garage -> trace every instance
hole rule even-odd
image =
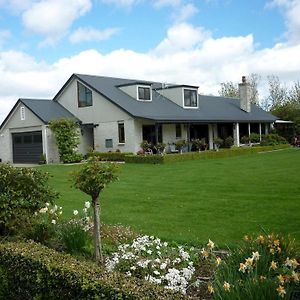
[[[40,159],[41,154],[43,154],[42,131],[35,131],[31,132],[14,133],[12,134],[13,150],[13,163],[38,163]]]

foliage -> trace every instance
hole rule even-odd
[[[57,198],[58,194],[52,190],[48,184],[49,175],[33,168],[16,168],[8,164],[0,164],[0,234],[6,231],[12,231],[23,225],[21,220],[25,221],[26,217],[33,214],[37,210],[44,206],[46,202],[52,203]]]
[[[216,139],[215,137],[213,141],[217,148],[218,148],[223,145],[224,140],[221,138],[217,137]]]
[[[164,157],[160,155],[156,154],[152,155],[127,155],[125,158],[125,162],[128,163],[138,163],[155,164],[162,164],[164,161]]]
[[[150,148],[152,148],[152,143],[145,140],[143,140],[140,144],[140,146],[144,152],[148,150]]]
[[[227,97],[231,97],[238,98],[239,96],[239,92],[238,85],[234,83],[231,81],[227,82],[221,83],[221,90],[218,91],[219,95],[222,96]]]
[[[92,236],[90,231],[93,227],[93,223],[89,213],[90,206],[90,202],[87,201],[81,213],[76,210],[73,211],[73,217],[69,220],[64,222],[60,225],[58,229],[60,237],[67,252],[71,254],[75,254],[86,255],[91,257],[94,249],[93,250]]]
[[[204,148],[208,145],[206,143],[205,138],[201,138],[203,139],[194,139],[193,142],[194,147],[199,151],[202,149],[206,149]]]
[[[250,135],[250,139],[251,143],[259,143],[260,141],[260,135],[257,133],[251,133]]]
[[[69,163],[72,162],[78,162],[80,157],[75,150],[79,144],[79,125],[74,120],[70,119],[57,119],[49,121],[49,127],[54,134],[59,154],[61,161]]]
[[[64,154],[62,157],[62,161],[65,163],[78,163],[82,161],[83,159],[83,155],[79,153],[74,153],[76,152],[72,153]]]
[[[263,146],[270,146],[274,145],[287,144],[288,142],[282,137],[277,134],[268,134],[266,135],[262,135],[262,140],[260,144]]]
[[[292,299],[292,294],[297,286],[299,289],[300,272],[299,264],[295,256],[295,243],[289,239],[285,239],[277,235],[271,235],[259,235],[256,239],[249,236],[245,236],[245,243],[238,249],[233,251],[224,261],[217,270],[214,280],[210,289],[214,295],[214,299],[226,300],[249,299],[265,300],[282,298],[287,299]]]
[[[233,146],[234,142],[234,141],[233,137],[229,136],[226,138],[225,138],[224,142],[224,146],[227,148],[231,148]]]
[[[247,135],[243,136],[241,138],[241,143],[244,144],[250,144],[251,141],[249,136]]]
[[[4,243],[0,244],[0,269],[5,272],[7,283],[2,292],[6,296],[2,299],[81,299],[79,300],[90,299],[173,299],[183,299],[184,297],[137,279],[129,278],[121,274],[108,272],[92,263],[84,261],[79,261],[67,254],[60,253],[39,244],[32,242],[20,242],[16,243]]]
[[[186,145],[187,144],[186,140],[177,140],[175,143],[175,147],[178,151],[182,151],[182,150]]]
[[[112,182],[118,179],[116,175],[117,168],[115,164],[109,163],[103,163],[99,161],[96,157],[90,157],[87,162],[78,170],[73,173],[74,183],[75,187],[92,197],[92,203],[94,214],[94,227],[95,249],[95,253],[96,261],[100,262],[103,260],[102,251],[101,241],[100,226],[100,208],[99,195],[100,193],[108,183]]]
[[[214,243],[210,240],[206,248],[202,248],[201,252],[193,247],[173,246],[154,237],[154,236],[138,236],[131,244],[123,244],[118,247],[118,251],[112,254],[106,261],[106,268],[110,271],[118,271],[123,273],[130,277],[136,277],[158,285],[162,285],[166,289],[178,292],[185,294],[190,292],[190,290],[199,288],[200,282],[197,278],[197,270],[204,261],[208,261],[208,257],[214,247]],[[214,257],[210,265],[211,268],[215,267],[221,260]]]
[[[159,153],[163,153],[166,147],[166,144],[164,143],[157,143],[156,146],[155,146]]]
[[[89,154],[89,157],[97,157],[99,160],[104,161],[125,161],[125,156],[128,155],[132,155],[132,153],[128,152],[93,152]]]

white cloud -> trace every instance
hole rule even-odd
[[[44,0],[32,4],[30,8],[24,11],[22,17],[25,28],[30,32],[36,34],[41,35],[46,37],[44,44],[53,44],[65,35],[72,24],[77,18],[84,15],[90,10],[92,5],[90,0],[71,0],[67,1],[55,0]]]
[[[238,82],[242,76],[254,72],[260,74],[264,77],[271,74],[279,76],[282,80],[290,81],[299,79],[300,60],[298,59],[300,51],[300,44],[278,44],[273,47],[260,50],[255,49],[255,42],[252,35],[231,37],[215,38],[203,29],[185,23],[175,25],[169,29],[167,36],[157,47],[147,53],[141,53],[130,50],[120,49],[111,52],[105,55],[96,50],[87,50],[70,57],[65,57],[52,64],[37,61],[32,57],[21,52],[12,51],[6,52],[0,52],[0,122],[2,121],[19,97],[41,97],[52,98],[73,73],[82,73],[160,81],[164,82],[194,84],[200,86],[200,92],[204,94],[217,94],[221,82],[230,81]]]
[[[98,30],[90,27],[86,28],[81,27],[75,31],[70,35],[69,39],[71,43],[78,43],[86,41],[100,41],[109,39],[111,37],[116,34],[120,32],[120,28],[109,28],[102,30]]]
[[[8,30],[0,30],[0,47],[2,47],[5,43],[11,36],[11,32]]]
[[[34,1],[35,0],[0,0],[0,7],[3,7],[8,10],[14,14],[18,14],[22,12],[30,7]]]
[[[159,8],[167,6],[171,6],[175,7],[180,5],[181,4],[181,0],[157,0],[153,1],[154,8],[155,7]]]
[[[298,0],[272,0],[272,1],[268,3],[267,7],[279,7],[282,11],[284,15],[286,27],[287,27],[286,37],[287,37],[290,43],[296,43],[300,41],[300,17],[299,19],[300,13],[300,1]]]
[[[183,22],[187,20],[193,16],[198,13],[199,10],[193,5],[195,4],[190,3],[185,5],[184,5],[180,7],[179,11],[177,11],[174,13],[174,17],[175,21],[179,23]]]
[[[139,2],[141,1],[139,0],[102,0],[102,2],[106,4],[110,4],[123,7],[130,7],[138,3]]]

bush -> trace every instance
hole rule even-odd
[[[241,143],[244,144],[249,144],[250,142],[250,137],[248,136],[242,136],[241,139]]]
[[[19,242],[17,243],[6,243],[0,244],[0,269],[4,272],[7,282],[6,288],[2,292],[4,295],[3,299],[101,299],[185,299],[182,295],[176,294],[145,282],[137,279],[129,278],[119,273],[110,273],[90,262],[79,261],[67,254],[63,254],[36,243],[32,242]]]
[[[83,155],[78,153],[74,153],[76,152],[73,153],[63,154],[61,158],[64,164],[65,163],[78,163],[82,161],[83,159]]]
[[[224,140],[224,146],[227,148],[231,148],[233,146],[234,142],[234,141],[233,137],[230,136],[228,137]]]
[[[0,164],[0,234],[6,232],[12,232],[21,226],[24,226],[23,222],[26,221],[26,217],[32,216],[35,212],[44,206],[47,202],[52,203],[57,198],[58,194],[47,185],[49,176],[47,173],[43,173],[38,170],[31,168],[15,168],[8,164]]]
[[[129,155],[125,156],[125,162],[128,163],[139,163],[156,164],[162,164],[164,161],[164,156],[157,154],[153,154],[155,155]]]
[[[251,133],[250,135],[250,139],[251,143],[259,143],[260,141],[260,135],[257,133]]]
[[[146,150],[147,152],[147,150],[152,148],[152,143],[145,140],[143,140],[140,144],[141,149],[145,152]]]
[[[89,157],[97,157],[99,160],[104,161],[125,161],[125,156],[127,155],[131,155],[134,153],[124,152],[94,152],[89,154]]]
[[[262,138],[262,140],[260,144],[263,146],[270,146],[282,144],[288,144],[288,143],[285,138],[282,137],[277,134],[272,133],[272,134],[263,135]]]
[[[180,151],[185,147],[187,143],[186,140],[177,140],[175,143],[175,148],[179,151]]]
[[[293,241],[274,235],[261,235],[254,239],[250,236],[245,236],[244,244],[238,249],[231,252],[230,254],[223,262],[217,270],[211,289],[214,293],[214,299],[226,300],[251,299],[269,300],[270,299],[293,299],[293,293],[299,286],[299,264],[295,257],[295,246]]]

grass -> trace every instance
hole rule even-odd
[[[158,236],[164,239],[189,244],[202,244],[210,238],[220,246],[236,244],[244,234],[261,232],[261,227],[268,231],[291,235],[299,238],[300,230],[300,220],[299,216],[300,206],[300,149],[289,149],[280,151],[227,158],[182,162],[160,165],[126,164],[120,166],[120,180],[108,186],[101,195],[102,209],[102,220],[107,224],[120,224],[130,226],[139,232]],[[71,187],[71,182],[68,173],[77,168],[78,165],[69,166],[63,165],[49,165],[40,167],[54,176],[49,183],[62,195],[58,205],[63,206],[67,216],[71,215],[73,209],[81,209],[88,196]]]

